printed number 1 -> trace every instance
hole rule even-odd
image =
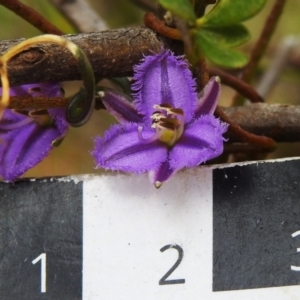
[[[41,261],[41,293],[45,293],[46,291],[46,253],[42,253],[32,261],[32,264],[36,264],[37,262]]]
[[[172,244],[168,245],[167,245],[161,248],[160,251],[163,252],[166,250],[171,249],[176,249],[178,252],[178,258],[174,265],[171,268],[159,281],[159,285],[179,284],[183,284],[185,283],[185,279],[166,280],[179,265],[181,262],[183,258],[183,250],[179,245],[173,244],[175,245]]]

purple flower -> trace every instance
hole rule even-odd
[[[0,177],[9,182],[14,180],[22,175],[29,169],[33,167],[46,157],[55,144],[64,137],[68,129],[68,126],[65,117],[64,109],[49,109],[48,113],[41,115],[37,114],[33,114],[27,111],[22,114],[6,108],[0,121]],[[10,96],[40,96],[57,97],[62,96],[61,87],[58,83],[45,83],[41,84],[30,84],[10,88]],[[3,91],[0,88],[0,93]]]
[[[99,93],[107,110],[117,118],[121,124],[112,126],[105,134],[103,138],[99,137],[95,138],[95,147],[92,153],[98,166],[106,169],[137,173],[149,172],[150,181],[158,188],[177,171],[186,167],[194,167],[208,160],[218,156],[223,152],[223,134],[227,129],[228,125],[220,121],[213,116],[220,92],[220,85],[218,76],[211,78],[204,90],[197,96],[195,89],[195,82],[188,67],[188,62],[181,57],[175,57],[170,51],[164,51],[159,54],[145,57],[142,63],[135,67],[133,90],[135,91],[133,104],[126,100],[126,96],[112,90],[105,90]]]

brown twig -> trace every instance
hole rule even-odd
[[[0,0],[0,4],[12,11],[19,16],[44,33],[49,33],[59,35],[63,35],[64,33],[57,28],[32,8],[22,3],[17,0]]]
[[[198,61],[195,65],[194,72],[194,76],[196,77],[196,81],[198,89],[198,91],[201,91],[209,81],[209,75],[205,58],[203,57],[199,57]]]
[[[218,107],[217,107],[215,111],[215,116],[218,117],[223,121],[229,124],[229,131],[233,133],[235,135],[243,142],[247,142],[251,144],[261,146],[262,148],[266,148],[271,150],[275,149],[276,145],[276,142],[272,139],[268,137],[255,135],[243,129],[236,123],[231,119]]]
[[[148,55],[159,52],[163,48],[168,48],[168,40],[162,39],[150,29],[143,27],[132,27],[91,33],[87,34],[69,35],[63,36],[78,45],[85,53],[92,65],[96,78],[132,76],[132,66],[138,64],[144,55]],[[12,58],[8,65],[9,78],[11,85],[18,85],[27,83],[44,82],[51,82],[77,80],[81,80],[81,75],[75,60],[68,50],[58,46],[50,44],[36,44],[23,52]],[[6,40],[0,41],[0,55],[3,55],[11,47],[25,39],[17,39],[15,40]]]
[[[231,87],[241,94],[242,95],[247,98],[253,103],[264,102],[263,98],[258,94],[254,88],[247,83],[236,77],[227,72],[224,71],[220,69],[214,68],[209,68],[209,72],[210,76],[218,76],[221,78],[221,82]]]
[[[14,97],[10,97],[10,103],[8,108],[20,110],[35,109],[45,109],[61,107],[67,107],[67,104],[68,106],[70,100],[68,98],[58,97],[34,97],[28,96],[24,97],[20,97],[12,96]]]
[[[252,75],[263,54],[264,54],[271,37],[275,30],[277,24],[282,13],[286,0],[276,0],[276,1],[266,21],[263,29],[259,38],[251,52],[250,61],[244,69],[242,76],[242,80],[247,81],[251,80]]]
[[[183,39],[181,37],[181,34],[179,30],[175,28],[171,28],[165,25],[165,23],[156,17],[153,13],[147,12],[144,16],[144,25],[152,29],[158,33],[171,39],[179,40]]]
[[[251,52],[249,63],[247,65],[244,69],[241,78],[243,81],[250,82],[250,81],[257,66],[266,49],[271,37],[275,30],[277,24],[282,13],[286,0],[276,0],[276,1],[266,21],[263,29],[260,36]],[[241,100],[239,96],[236,96],[233,100],[233,104],[239,104],[240,100]]]

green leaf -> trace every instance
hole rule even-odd
[[[196,20],[196,16],[192,5],[190,0],[159,0],[159,2],[164,8],[168,10],[175,15],[193,24]]]
[[[241,24],[237,24],[233,25],[224,27],[202,27],[201,29],[197,29],[202,32],[200,33],[204,36],[209,40],[214,42],[220,44],[225,47],[229,47],[229,48],[238,46],[246,42],[250,39],[250,35],[246,27]]]
[[[205,33],[204,34],[202,29],[195,32],[195,44],[198,51],[203,55],[214,63],[224,67],[235,68],[239,68],[244,66],[248,61],[248,57],[243,53],[239,51],[234,49],[228,48],[222,44],[212,39],[209,39]]]
[[[200,27],[204,25],[209,26],[226,26],[242,22],[252,17],[260,11],[266,3],[266,0],[219,0],[218,2],[210,12],[203,17],[197,20],[197,26]]]

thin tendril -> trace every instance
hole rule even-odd
[[[84,52],[75,44],[59,36],[48,34],[32,38],[20,43],[13,47],[0,58],[0,73],[3,90],[0,108],[7,107],[9,104],[9,84],[7,74],[7,69],[6,65],[9,60],[16,55],[33,44],[42,43],[52,43],[60,45],[66,48],[71,52],[78,62],[82,74],[85,91],[85,97],[84,102],[82,99],[71,101],[67,109],[66,117],[69,124],[76,127],[82,125],[88,121],[91,115],[95,105],[95,81],[92,68]],[[80,113],[76,113],[78,109],[81,109]]]

